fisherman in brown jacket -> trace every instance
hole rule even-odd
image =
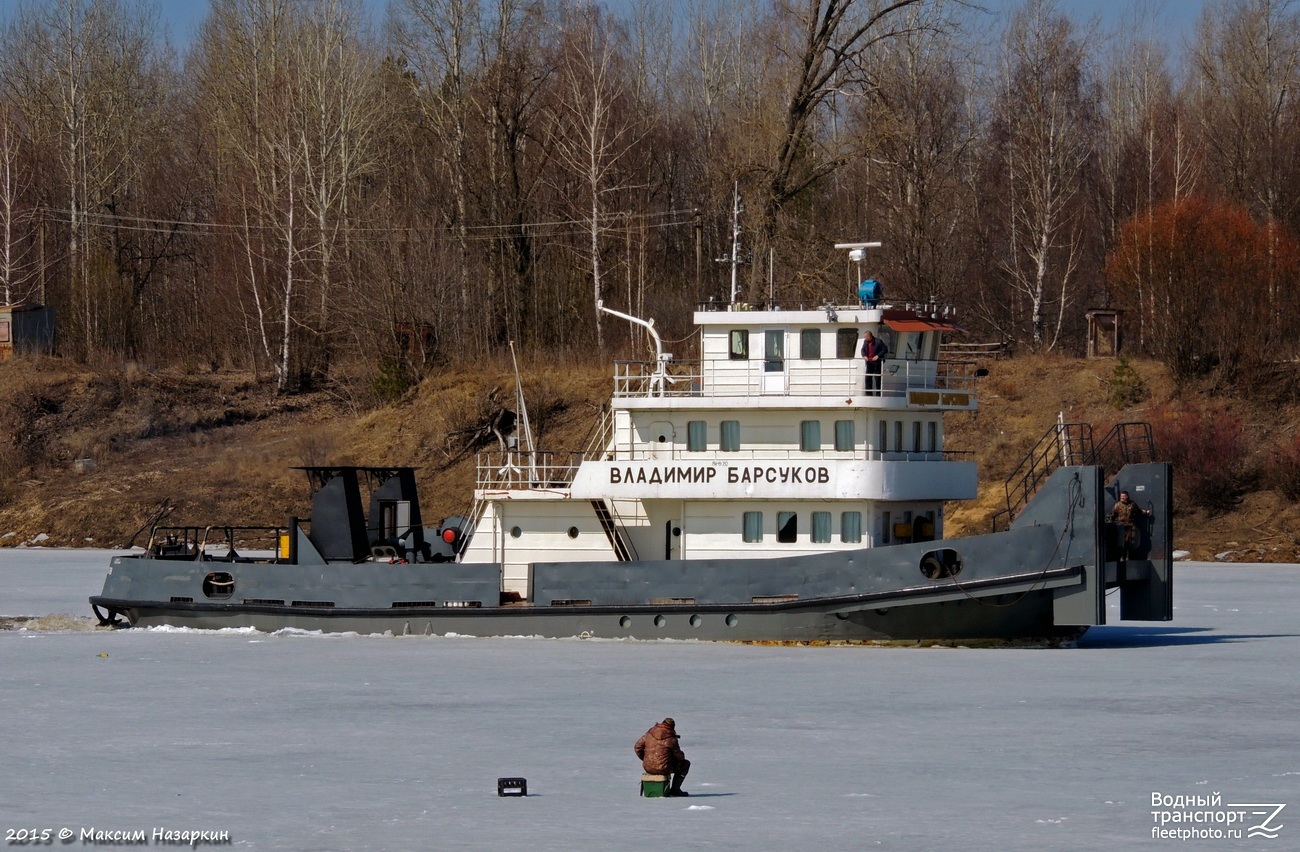
[[[665,795],[669,796],[689,796],[687,792],[681,789],[681,784],[690,767],[690,761],[686,759],[680,747],[674,719],[669,717],[654,726],[638,739],[634,747],[637,757],[643,760],[643,770],[648,774],[671,775],[671,784]]]

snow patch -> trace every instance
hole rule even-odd
[[[1178,561],[1189,559],[1191,555],[1189,551],[1183,550],[1174,550],[1172,554],[1173,560]]]
[[[712,810],[716,809],[712,806],[704,805],[691,805],[686,808],[686,810],[691,811],[699,811]]]

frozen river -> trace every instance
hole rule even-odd
[[[230,847],[261,850],[442,849],[722,849],[1073,850],[1092,848],[1300,849],[1300,676],[1300,566],[1177,565],[1174,622],[1095,628],[1073,649],[969,649],[756,647],[705,643],[352,636],[90,629],[88,598],[102,585],[106,551],[0,550],[0,615],[75,615],[0,633],[0,827],[11,847],[24,831],[50,829],[53,849],[92,846],[93,832],[227,832]],[[693,767],[685,785],[691,799],[639,800],[635,739],[665,714],[674,716]],[[496,779],[525,776],[529,798],[497,798]],[[1160,830],[1220,831],[1226,836],[1189,841],[1157,836]]]

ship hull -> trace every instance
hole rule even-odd
[[[96,597],[91,601],[107,620],[116,614],[135,627],[167,626],[200,629],[253,629],[270,632],[286,629],[338,633],[488,637],[517,637],[754,642],[823,644],[898,641],[974,641],[1064,639],[1079,637],[1087,627],[1055,625],[1052,620],[1052,591],[1040,590],[1027,594],[1009,593],[988,597],[869,607],[863,601],[808,602],[801,605],[729,607],[569,607],[553,609],[524,606],[456,610],[436,609],[402,611],[357,609],[308,612],[288,608],[129,602]]]
[[[499,563],[339,561],[303,557],[309,544],[301,540],[289,549],[297,558],[265,560],[158,557],[147,553],[114,557],[102,593],[90,600],[103,623],[212,629],[233,628],[488,637],[517,636],[798,643],[1008,640],[1070,638],[1106,621],[1107,591],[1118,590],[1123,619],[1168,620],[1172,612],[1171,535],[1158,524],[1143,551],[1119,565],[1107,541],[1104,513],[1107,497],[1100,467],[1059,468],[1007,531],[966,538],[837,551],[793,557],[642,561],[574,561],[531,564],[529,595],[521,602],[501,593]],[[1125,466],[1122,480],[1145,493],[1169,492],[1167,464]]]

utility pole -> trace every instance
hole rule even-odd
[[[734,184],[733,197],[733,205],[732,242],[730,259],[731,271],[731,278],[730,301],[733,306],[736,302],[737,286],[737,274],[739,261],[740,243],[740,235],[739,216],[742,210],[737,179]]]

